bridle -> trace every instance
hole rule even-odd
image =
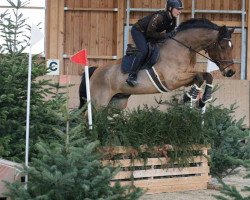
[[[234,62],[230,60],[222,60],[212,59],[207,56],[203,54],[202,54],[191,47],[176,39],[172,36],[169,36],[170,39],[172,39],[178,43],[189,49],[189,50],[194,52],[202,56],[215,63],[219,68],[221,72],[222,72],[230,66],[234,64]],[[220,45],[218,39],[217,41],[212,43],[213,44],[209,44],[206,48],[204,48],[206,54],[208,51],[208,50],[216,46]],[[218,66],[221,66],[221,63],[230,63],[222,69]],[[225,40],[229,40],[230,42],[230,39],[228,38],[223,38],[219,41]]]
[[[231,60],[217,60],[213,59],[215,60],[209,59],[212,61],[218,66],[220,66],[222,62],[223,63],[229,63],[227,66],[220,70],[221,72],[222,70],[222,72],[230,66],[234,64],[235,63]],[[215,42],[214,42],[206,47],[204,50],[205,50],[205,53],[207,53],[209,49],[210,49],[216,46],[220,46],[222,48],[218,40]],[[231,39],[227,38],[222,38],[220,41],[224,40],[231,41]]]

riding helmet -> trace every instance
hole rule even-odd
[[[174,8],[179,9],[183,9],[183,5],[181,0],[167,0],[167,7],[166,5],[167,9],[168,10],[172,10]]]

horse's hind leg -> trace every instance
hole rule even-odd
[[[111,105],[118,108],[123,109],[125,109],[127,107],[128,99],[131,95],[129,94],[117,94],[113,96],[110,102]]]

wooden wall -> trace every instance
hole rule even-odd
[[[47,0],[46,13],[46,22],[47,26],[46,33],[46,59],[50,58],[59,59],[61,63],[61,74],[78,75],[82,73],[82,67],[78,65],[72,64],[69,60],[69,56],[84,48],[88,50],[89,65],[94,65],[101,66],[107,63],[121,58],[123,54],[124,27],[126,19],[126,0]],[[242,4],[242,0],[196,0],[195,9],[218,10],[241,10]],[[236,27],[241,27],[241,14],[195,13],[195,17],[205,17],[220,25],[224,25]],[[131,0],[130,8],[152,8],[159,9],[164,8],[165,0]],[[234,53],[235,60],[240,62],[241,56],[241,33],[233,33]],[[180,18],[180,22],[191,17],[192,0],[183,0],[185,8]],[[136,11],[137,12],[131,12],[130,24],[134,23],[140,18],[149,13]],[[197,67],[202,70],[206,69],[205,59],[199,56]],[[250,7],[248,0],[246,1],[247,19],[248,19]],[[214,72],[215,78],[221,78],[220,73]],[[250,63],[250,52],[248,50],[247,63]],[[247,78],[250,79],[250,69],[247,72]],[[240,78],[240,71],[238,71],[237,78]],[[249,27],[249,19],[245,25]],[[248,40],[247,44],[249,48],[250,43]],[[249,32],[247,32],[248,37],[250,38]],[[240,64],[236,64],[240,69]]]

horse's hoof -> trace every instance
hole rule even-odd
[[[199,100],[199,105],[198,103],[199,108],[203,108],[204,107],[206,103],[204,102],[200,99]]]
[[[184,93],[183,98],[183,102],[186,103],[191,101],[191,98],[186,94],[188,93]]]

